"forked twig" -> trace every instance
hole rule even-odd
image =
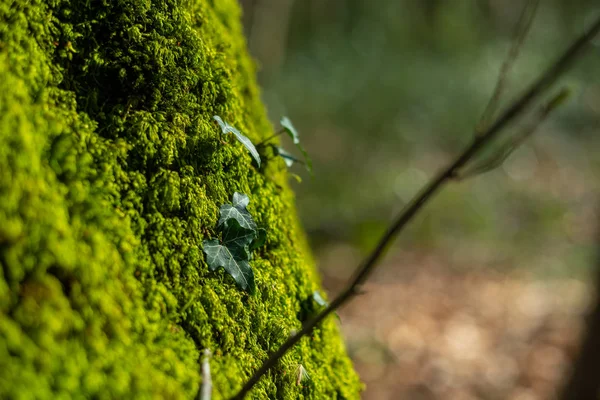
[[[232,399],[241,400],[270,368],[276,365],[282,356],[303,337],[311,333],[313,329],[327,317],[359,292],[360,287],[372,272],[375,266],[389,244],[426,203],[442,188],[444,184],[451,180],[466,163],[484,147],[494,139],[506,126],[527,109],[529,105],[541,95],[546,92],[549,88],[584,51],[588,42],[595,36],[600,33],[600,18],[597,18],[591,27],[576,40],[571,45],[526,92],[512,103],[482,134],[475,137],[470,145],[447,167],[443,170],[431,181],[416,196],[400,213],[368,257],[362,262],[348,285],[325,309],[305,323],[301,330],[287,340],[273,353],[269,357]]]
[[[564,88],[556,94],[556,95],[539,107],[529,124],[526,125],[521,132],[514,136],[509,142],[505,144],[488,159],[471,167],[466,167],[465,170],[459,172],[454,178],[461,180],[485,173],[501,166],[508,157],[529,138],[554,110],[560,106],[569,97],[570,91],[566,88]]]
[[[508,54],[503,63],[492,95],[476,127],[476,133],[480,135],[484,132],[493,118],[498,108],[502,96],[506,89],[508,79],[508,75],[518,56],[527,35],[530,29],[540,1],[538,0],[529,0],[525,6],[518,21],[511,47]]]

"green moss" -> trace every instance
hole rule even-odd
[[[246,52],[239,20],[239,10],[235,0],[169,1],[99,1],[0,1],[0,139],[0,398],[193,398],[200,388],[199,357],[202,348],[212,349],[214,400],[231,397],[274,348],[302,324],[296,317],[303,301],[320,285],[296,217],[293,195],[287,186],[284,164],[271,159],[262,172],[255,169],[245,149],[234,140],[223,146],[211,116],[217,113],[256,142],[272,133],[255,84],[255,70]],[[309,399],[359,398],[360,384],[346,355],[334,319],[330,320],[299,344],[254,389],[252,398]],[[258,286],[255,297],[239,290],[227,273],[209,272],[202,253],[202,240],[214,236],[219,206],[229,201],[235,190],[251,197],[250,209],[259,225],[268,229],[267,242],[252,262]],[[301,363],[313,380],[296,386],[294,372]]]

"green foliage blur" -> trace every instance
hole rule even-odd
[[[369,251],[392,218],[421,187],[471,140],[474,128],[491,95],[524,2],[493,0],[442,1],[382,0],[245,0],[245,25],[251,51],[258,60],[263,96],[274,122],[282,115],[291,116],[314,163],[314,179],[307,178],[295,187],[302,220],[317,251],[331,243],[348,243],[361,255]],[[525,268],[544,276],[585,274],[597,230],[599,202],[596,194],[600,169],[598,130],[600,125],[600,46],[596,45],[557,86],[568,85],[574,93],[570,101],[553,114],[524,145],[498,170],[449,186],[411,225],[396,244],[405,251],[435,252],[447,255],[449,264],[464,267]],[[600,6],[593,0],[542,1],[530,33],[510,76],[502,106],[519,93],[600,13]],[[505,134],[519,132],[519,124]]]

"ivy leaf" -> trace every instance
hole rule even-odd
[[[322,297],[319,292],[315,290],[312,294],[309,295],[300,302],[300,308],[296,315],[299,321],[303,322],[303,323],[323,309],[329,305]]]
[[[257,230],[257,226],[249,212],[247,211],[246,207],[249,203],[249,197],[242,193],[235,192],[233,198],[233,205],[229,204],[225,204],[220,207],[220,217],[218,223],[219,227],[223,226],[226,221],[230,219],[235,219],[239,223],[241,227],[255,231]]]
[[[241,209],[245,209],[249,204],[249,197],[246,195],[242,193],[236,192],[234,192],[233,199],[232,204],[233,202],[233,206]]]
[[[280,119],[280,123],[284,130],[292,140],[298,149],[302,154],[305,161],[304,163],[308,171],[312,174],[312,162],[308,154],[300,143],[299,136],[297,131],[288,117],[284,116]],[[286,160],[286,166],[288,163]]]
[[[313,300],[320,306],[323,307],[327,307],[328,305],[328,304],[322,297],[318,291],[314,291],[312,295]]]
[[[308,172],[311,174],[313,173],[312,168],[312,161],[308,155],[308,154],[300,144],[296,145],[302,154],[305,160],[305,166]]]
[[[234,279],[239,287],[254,294],[255,289],[254,275],[249,263],[253,250],[265,244],[266,232],[263,228],[259,229],[246,208],[250,201],[247,195],[235,192],[231,203],[220,206],[220,218],[217,226],[221,233],[221,241],[215,238],[203,241],[203,250],[207,257],[208,268],[213,271],[220,267],[224,268]]]
[[[329,303],[323,299],[319,292],[318,291],[314,291],[312,295],[312,298],[314,302],[322,308],[328,307]],[[341,321],[341,320],[338,313],[336,312],[334,313],[337,319]]]
[[[236,219],[229,219],[224,224],[222,239],[223,244],[231,250],[235,252],[249,252],[249,248],[251,244],[257,236],[256,231],[242,227]],[[244,259],[249,259],[248,254]]]
[[[227,134],[229,132],[229,128],[230,126],[222,120],[219,116],[215,115],[213,118],[219,125],[223,134]]]
[[[222,120],[219,116],[216,115],[212,117],[219,125],[221,129],[222,134],[233,133],[236,138],[250,153],[257,163],[260,168],[261,161],[260,156],[258,152],[252,142],[238,130],[232,126]]]
[[[231,127],[230,131],[236,136],[237,140],[245,146],[257,163],[258,167],[260,167],[261,161],[260,156],[254,145],[252,143],[247,137],[242,134],[236,129],[232,127]]]
[[[294,162],[298,162],[303,163],[303,162],[295,157],[290,153],[289,153],[282,148],[280,147],[275,147],[276,151],[277,151],[278,155],[282,157],[287,167],[291,167],[294,163]]]
[[[242,249],[235,247],[231,249],[226,246],[219,243],[218,239],[203,240],[203,250],[207,257],[207,262],[210,270],[213,271],[222,266],[234,279],[237,284],[241,289],[249,291],[252,294],[255,290],[255,286],[254,275],[247,258],[248,254]]]
[[[299,135],[297,131],[288,117],[284,116],[280,119],[280,123],[283,128],[293,141],[294,144],[296,145],[300,144]]]

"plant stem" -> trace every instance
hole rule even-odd
[[[444,184],[451,180],[465,164],[485,146],[498,136],[501,130],[521,114],[563,74],[567,69],[583,52],[588,42],[595,36],[600,33],[600,18],[598,18],[591,27],[576,40],[571,45],[522,96],[516,100],[484,131],[480,135],[476,135],[470,145],[447,167],[425,186],[401,212],[385,233],[369,256],[362,262],[348,285],[324,310],[305,323],[301,330],[284,342],[263,364],[231,400],[242,400],[263,375],[279,361],[283,355],[303,337],[311,333],[314,328],[328,316],[360,292],[360,287],[372,272],[380,258],[389,244],[426,203],[442,188]]]
[[[515,33],[510,50],[502,65],[493,93],[476,127],[476,132],[484,132],[492,119],[497,109],[503,95],[506,89],[508,79],[508,75],[514,64],[524,43],[531,26],[540,2],[540,0],[529,0],[523,9],[517,25]]]
[[[501,166],[508,157],[530,137],[534,133],[538,126],[542,124],[550,114],[568,98],[570,93],[568,89],[564,88],[540,107],[535,114],[533,119],[529,125],[525,126],[524,130],[513,137],[510,142],[501,147],[491,158],[473,166],[460,171],[455,177],[458,180],[462,180],[482,174]]]
[[[265,139],[258,143],[255,147],[256,147],[260,146],[269,141],[279,136],[286,131],[284,130],[286,129],[281,129],[271,136]]]

